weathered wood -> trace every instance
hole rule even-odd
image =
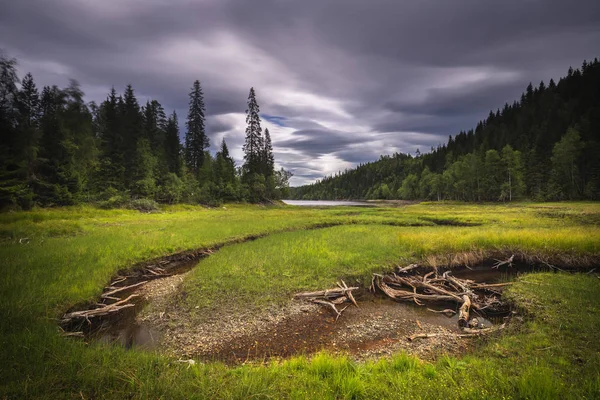
[[[341,296],[345,296],[348,291],[358,290],[358,287],[350,287],[348,288],[334,288],[330,289],[311,292],[304,292],[298,293],[293,296],[296,298],[317,298],[321,297],[326,298],[336,298]]]
[[[336,314],[336,318],[335,320],[336,322],[348,306],[344,307],[341,311],[338,311],[336,307],[332,302],[323,300],[314,299],[312,302],[330,307],[335,313]]]
[[[103,293],[100,298],[114,298],[113,295],[118,293],[136,288],[146,284],[149,281],[143,281],[128,286],[118,287],[116,288],[110,287],[108,292]]]
[[[514,282],[505,282],[505,283],[485,284],[475,284],[471,286],[472,288],[477,289],[483,289],[501,287],[502,287],[514,284],[512,283]]]
[[[502,266],[507,265],[510,267],[512,267],[512,263],[514,259],[514,254],[506,260],[502,261],[503,260],[495,260],[496,262],[492,268],[498,269],[498,268]]]
[[[410,336],[407,337],[408,341],[412,341],[411,342],[417,339],[425,339],[435,337],[443,335],[439,333],[421,333],[419,334],[414,334]]]
[[[504,323],[500,325],[496,325],[489,328],[478,329],[468,328],[464,328],[462,333],[475,336],[483,335],[501,330],[505,328],[506,328],[506,323]]]
[[[397,270],[398,273],[406,273],[410,271],[419,267],[419,265],[417,264],[411,264],[407,266],[402,268],[399,267]]]
[[[127,303],[132,299],[140,296],[137,295],[133,294],[125,299],[119,301],[108,306],[95,309],[81,311],[77,311],[65,314],[62,319],[62,323],[68,323],[76,319],[83,319],[87,320],[90,318],[105,316],[116,313],[122,310],[127,308],[134,307],[136,304]]]
[[[414,300],[445,301],[456,301],[456,296],[440,295],[435,295],[421,294],[404,290],[400,290],[389,287],[385,282],[379,281],[378,286],[385,294],[394,299],[403,300]]]
[[[468,295],[463,295],[462,300],[463,298],[463,303],[460,308],[459,311],[459,316],[458,323],[459,327],[463,328],[463,329],[468,326],[470,308],[471,306],[471,301]]]
[[[456,314],[456,311],[451,309],[438,310],[434,310],[429,308],[427,308],[428,311],[436,313],[439,313],[452,315]]]

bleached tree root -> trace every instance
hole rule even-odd
[[[297,299],[302,299],[331,308],[334,312],[336,316],[336,322],[348,306],[345,307],[339,312],[336,306],[348,301],[352,303],[354,306],[359,307],[352,293],[352,291],[358,290],[358,287],[348,287],[346,283],[342,280],[341,283],[337,282],[338,287],[330,289],[318,291],[297,293],[294,297]]]
[[[398,269],[398,271],[387,275],[373,274],[371,290],[378,289],[390,298],[399,301],[412,301],[420,306],[425,303],[446,302],[452,302],[457,305],[458,313],[458,325],[465,334],[472,334],[483,329],[473,330],[470,324],[477,325],[476,321],[471,319],[471,309],[480,312],[487,309],[497,309],[503,307],[499,297],[501,288],[511,283],[500,283],[496,284],[476,283],[472,280],[455,278],[449,270],[440,275],[437,268],[423,276],[415,273],[409,274],[405,271],[415,271],[414,264],[409,267]],[[438,311],[428,308],[429,311],[441,313],[448,315],[455,314],[456,311],[449,309]],[[510,264],[513,259],[508,259],[505,264]]]

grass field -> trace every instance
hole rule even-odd
[[[296,290],[326,288],[340,278],[367,282],[371,273],[412,261],[433,264],[477,258],[492,252],[517,252],[574,264],[594,262],[600,255],[600,204],[576,203],[494,205],[428,204],[397,207],[317,209],[231,205],[216,210],[189,206],[171,207],[153,215],[124,210],[105,211],[87,207],[0,214],[0,398],[307,398],[600,398],[600,346],[595,336],[600,330],[600,280],[593,274],[533,274],[522,277],[506,294],[526,317],[523,324],[490,341],[478,343],[475,351],[459,358],[441,356],[433,364],[402,354],[376,361],[357,363],[345,357],[320,354],[310,359],[300,357],[268,364],[232,367],[211,363],[186,367],[165,355],[61,338],[55,319],[70,306],[94,299],[116,271],[140,261],[190,249],[203,248],[254,235],[267,235],[261,239],[224,247],[193,270],[183,285],[189,294],[183,307],[231,307],[232,303],[256,308],[285,303]]]

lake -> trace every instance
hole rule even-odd
[[[368,202],[362,201],[336,201],[314,200],[282,200],[285,204],[297,206],[308,206],[312,207],[329,206],[374,206],[374,204]]]

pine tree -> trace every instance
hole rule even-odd
[[[246,122],[247,124],[245,142],[243,147],[245,164],[243,165],[244,175],[245,179],[255,174],[260,175],[263,171],[262,162],[264,151],[261,123],[259,114],[260,112],[259,106],[256,100],[256,96],[254,88],[251,87],[248,98],[248,107],[246,111]]]
[[[205,131],[205,107],[202,89],[199,81],[196,79],[189,95],[189,107],[188,116],[186,124],[187,130],[185,140],[185,147],[186,163],[189,170],[197,177],[204,164],[205,149],[209,148],[209,140]]]
[[[271,177],[274,173],[274,160],[273,151],[270,134],[268,129],[265,129],[264,146],[263,153],[264,173],[265,177]]]

